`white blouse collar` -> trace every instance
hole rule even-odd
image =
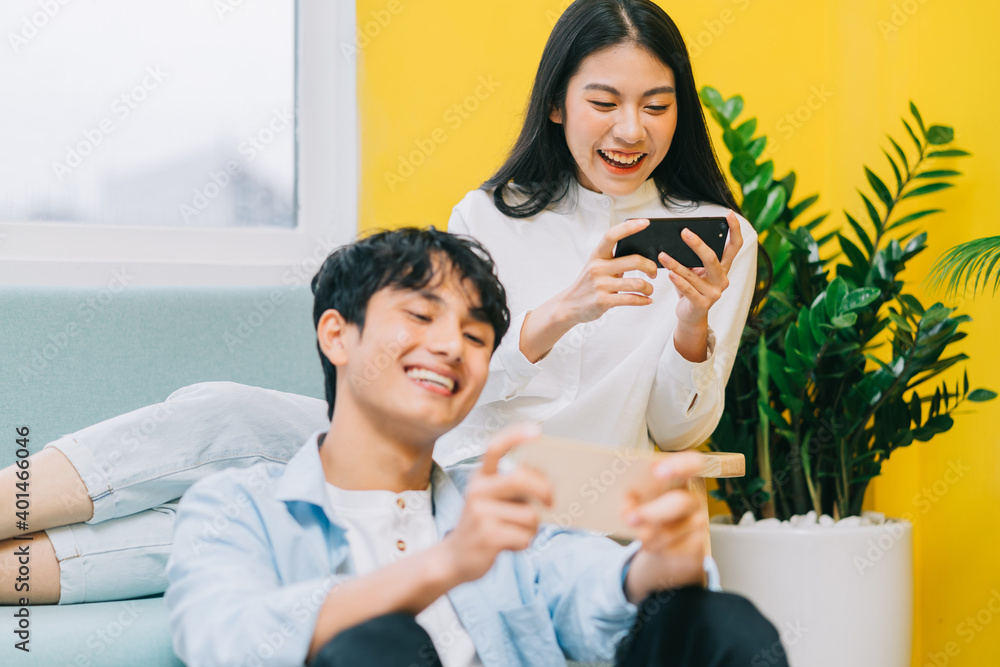
[[[583,187],[578,181],[575,183],[576,199],[579,205],[589,209],[608,209],[610,204],[614,204],[614,209],[628,209],[640,207],[659,198],[659,192],[654,180],[650,177],[635,192],[620,197],[616,197],[595,192]]]

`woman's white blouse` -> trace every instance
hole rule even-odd
[[[484,452],[490,436],[508,424],[526,421],[541,422],[545,434],[582,439],[614,447],[675,450],[697,446],[711,435],[722,413],[725,387],[732,367],[753,292],[756,273],[756,232],[744,218],[740,218],[744,243],[730,269],[730,285],[709,312],[709,357],[704,363],[689,362],[676,351],[672,341],[678,295],[664,268],[657,271],[651,305],[614,307],[597,320],[574,327],[538,363],[531,364],[519,349],[520,332],[526,313],[570,286],[580,273],[604,233],[615,224],[631,218],[724,216],[728,209],[712,204],[669,209],[661,203],[655,183],[649,179],[638,191],[622,198],[607,196],[573,185],[565,202],[528,219],[509,219],[494,207],[491,191],[473,190],[453,210],[448,230],[477,238],[492,254],[507,293],[512,325],[491,360],[489,379],[474,409],[460,425],[437,441],[435,457],[443,466]],[[649,277],[634,270],[625,277]]]

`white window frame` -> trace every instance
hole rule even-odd
[[[123,271],[130,285],[306,285],[322,259],[334,248],[355,239],[358,229],[358,182],[359,166],[357,97],[355,61],[342,46],[355,44],[356,3],[337,0],[299,0],[296,4],[295,160],[296,166],[296,229],[182,229],[40,222],[0,222],[0,284],[104,286]]]

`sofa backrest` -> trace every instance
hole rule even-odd
[[[312,296],[308,287],[185,288],[117,287],[113,284],[104,288],[0,287],[0,467],[15,461],[15,428],[26,426],[30,428],[30,452],[35,452],[51,440],[107,418],[159,401],[182,386],[202,381],[225,380],[323,398],[323,380],[312,323]]]

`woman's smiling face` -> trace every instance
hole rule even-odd
[[[674,75],[671,69],[646,49],[632,44],[619,44],[595,52],[585,58],[568,84],[564,109],[553,109],[549,115],[552,121],[563,125],[567,144],[576,163],[578,181],[587,189],[617,197],[633,193],[646,181],[668,152],[677,123],[677,110]]]

